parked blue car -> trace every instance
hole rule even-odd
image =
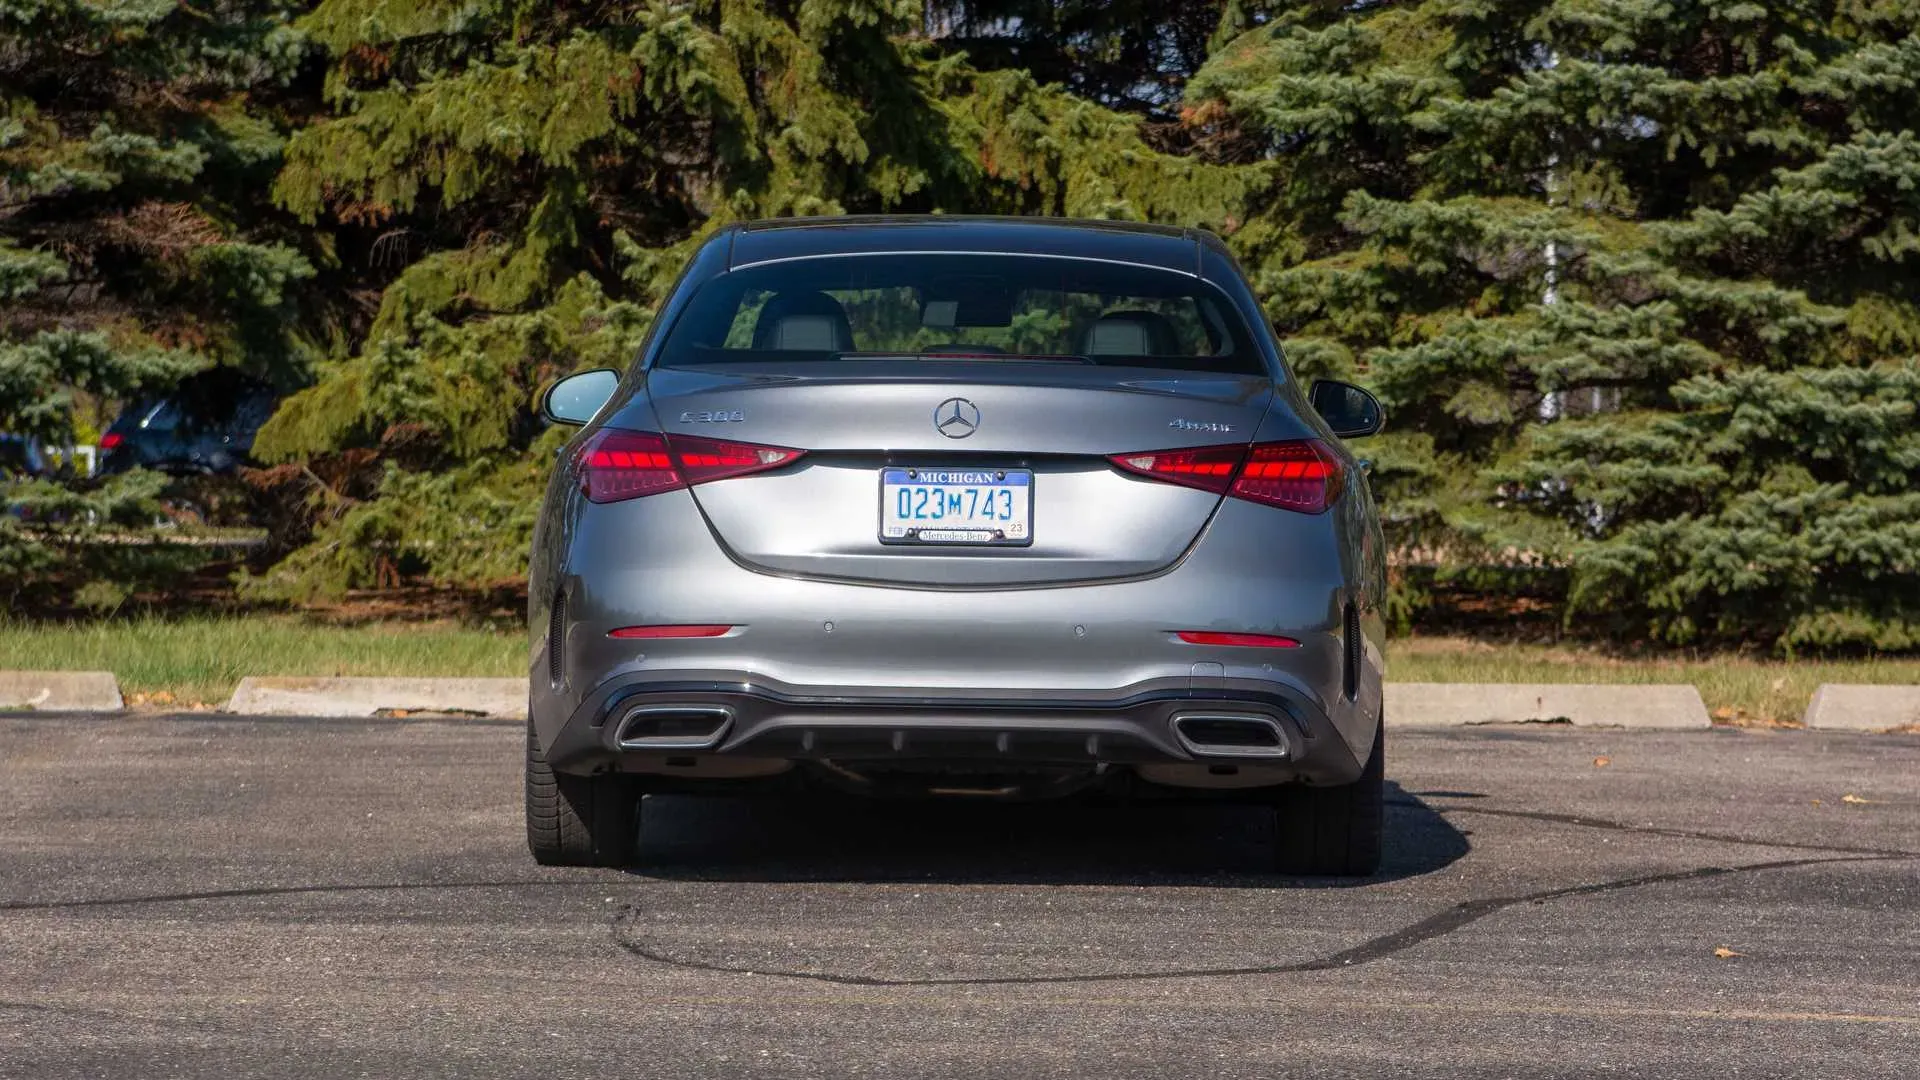
[[[190,378],[167,396],[136,401],[123,410],[100,440],[99,475],[110,475],[141,467],[177,475],[224,475],[247,463],[256,434],[275,409],[280,396],[266,384],[228,369],[218,369]]]

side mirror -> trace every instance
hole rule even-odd
[[[555,423],[577,426],[587,424],[609,400],[618,386],[620,375],[611,369],[593,369],[568,376],[557,381],[547,388],[541,399],[540,412],[548,420]]]
[[[1374,395],[1358,386],[1333,380],[1316,380],[1309,389],[1309,402],[1339,438],[1346,439],[1359,438],[1376,434],[1383,428],[1385,419],[1384,409]]]

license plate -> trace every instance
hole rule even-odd
[[[931,468],[927,469],[889,468],[881,472],[880,541],[888,544],[954,544],[1023,545],[1031,543],[1033,474],[1028,470]]]

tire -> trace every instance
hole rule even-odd
[[[1370,756],[1356,782],[1334,787],[1290,786],[1276,793],[1274,850],[1275,866],[1279,873],[1302,876],[1368,876],[1376,871],[1381,860],[1384,809],[1384,722],[1378,725]]]
[[[546,866],[624,866],[634,861],[642,795],[628,777],[613,772],[589,777],[556,772],[549,766],[530,720],[527,729],[525,787],[527,842],[535,861]]]

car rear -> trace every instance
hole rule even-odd
[[[833,785],[876,795],[928,790],[1007,795],[1060,794],[1095,786],[1144,794],[1268,796],[1301,784],[1344,787],[1363,777],[1379,736],[1379,658],[1364,629],[1376,621],[1382,568],[1363,477],[1287,378],[1246,286],[1222,250],[1193,235],[1036,225],[877,224],[732,234],[708,247],[661,315],[667,324],[558,466],[534,548],[532,747],[562,777],[600,773],[634,791],[726,790],[744,784]]]
[[[188,378],[167,395],[129,401],[101,436],[99,472],[108,476],[141,467],[184,476],[225,475],[247,463],[255,436],[276,408],[279,396],[267,385],[231,369],[217,368]]]

